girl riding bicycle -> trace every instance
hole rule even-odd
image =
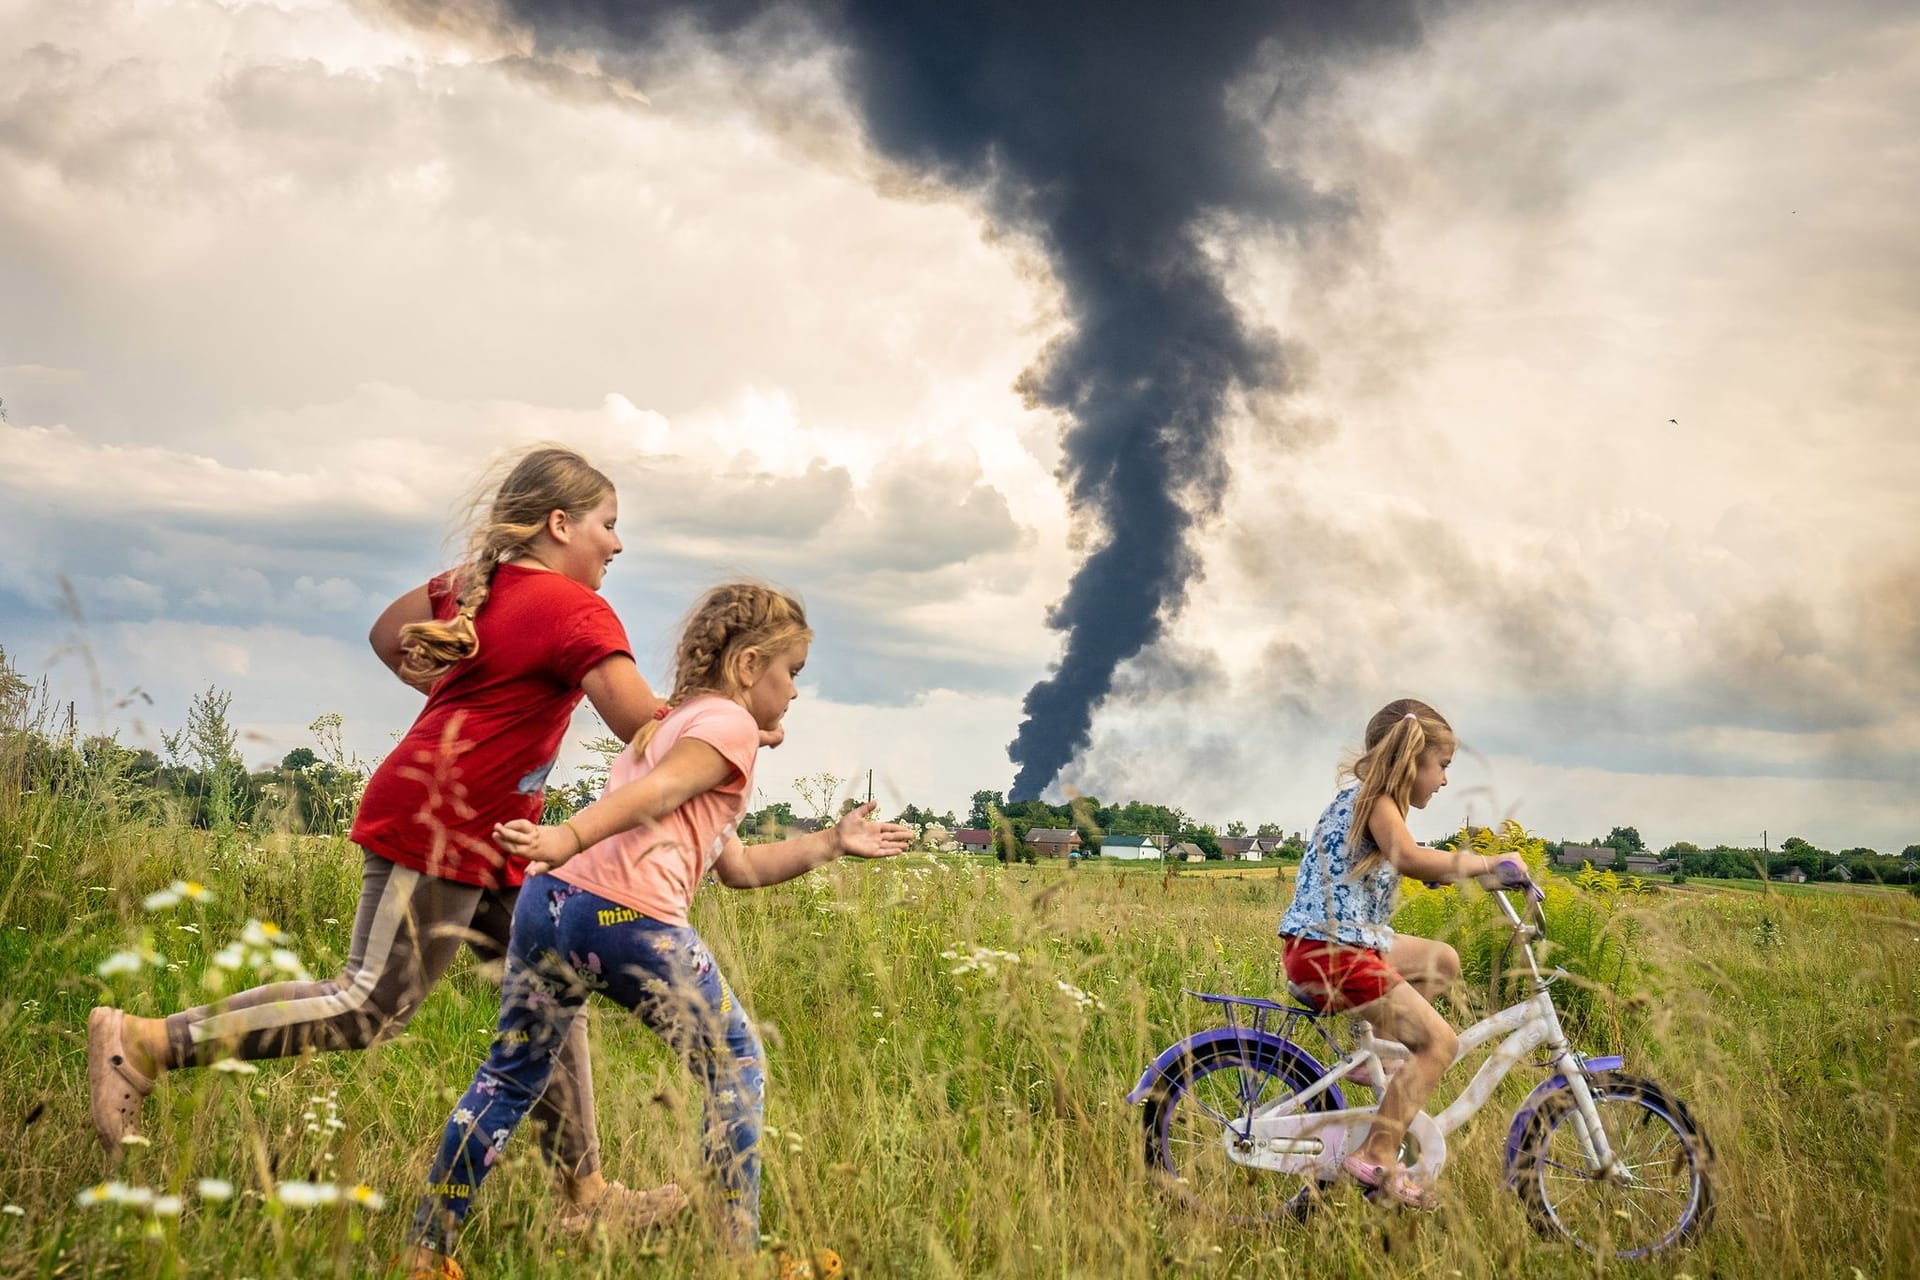
[[[1432,1192],[1414,1182],[1397,1160],[1408,1126],[1458,1052],[1458,1036],[1429,1002],[1460,977],[1460,957],[1451,945],[1395,933],[1389,925],[1401,876],[1436,884],[1494,875],[1502,859],[1425,847],[1414,840],[1405,821],[1408,808],[1424,808],[1446,781],[1457,739],[1446,720],[1424,702],[1401,698],[1378,711],[1366,725],[1364,752],[1342,772],[1353,776],[1319,817],[1300,865],[1293,899],[1279,925],[1287,981],[1326,1012],[1346,1011],[1406,1046],[1412,1055],[1388,1081],[1366,1141],[1343,1161],[1343,1170],[1361,1184],[1415,1208],[1433,1207]]]

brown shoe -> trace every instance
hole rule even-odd
[[[125,1013],[113,1007],[97,1007],[89,1013],[87,1067],[91,1116],[99,1139],[111,1157],[117,1160],[124,1152],[123,1139],[134,1130],[142,1102],[153,1088],[153,1081],[133,1068],[127,1061],[122,1035]]]
[[[653,1228],[671,1219],[687,1207],[688,1199],[678,1184],[669,1183],[644,1191],[635,1191],[618,1181],[609,1180],[604,1193],[589,1206],[572,1206],[556,1220],[561,1230],[581,1235],[599,1222],[614,1231],[638,1233]]]

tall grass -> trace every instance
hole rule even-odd
[[[1630,1070],[1659,1078],[1690,1103],[1718,1149],[1719,1218],[1697,1250],[1635,1266],[1600,1263],[1534,1236],[1499,1177],[1507,1114],[1539,1073],[1516,1072],[1493,1105],[1450,1143],[1445,1210],[1427,1218],[1378,1210],[1344,1191],[1304,1226],[1247,1230],[1192,1216],[1155,1192],[1125,1093],[1157,1049],[1212,1019],[1181,987],[1271,994],[1278,984],[1273,881],[1131,874],[1117,868],[950,866],[927,862],[835,866],[769,892],[705,891],[693,916],[767,1036],[770,1064],[764,1230],[779,1242],[836,1248],[862,1276],[1152,1276],[1194,1273],[1321,1276],[1905,1276],[1920,1261],[1915,1113],[1920,902],[1892,897],[1668,894],[1613,906],[1601,932],[1632,929],[1631,962],[1592,980],[1582,1048],[1625,1053]],[[75,1201],[104,1165],[86,1117],[84,1017],[99,1000],[154,1014],[200,1000],[211,957],[253,917],[275,921],[315,973],[342,963],[357,891],[358,854],[338,839],[186,830],[122,805],[81,769],[63,787],[7,785],[0,801],[0,1203],[0,1276],[365,1275],[397,1249],[440,1124],[485,1050],[497,1003],[484,976],[463,963],[399,1040],[373,1051],[261,1064],[256,1075],[187,1071],[160,1084],[120,1177],[184,1201],[178,1217]],[[533,1141],[521,1138],[482,1194],[462,1254],[476,1276],[739,1275],[695,1217],[642,1240],[574,1239],[558,1232]],[[611,1176],[698,1184],[695,1090],[648,1034],[605,1005],[593,1014],[600,1125]],[[375,1188],[388,1209],[290,1207],[272,1195],[286,1179]],[[1415,897],[1400,925],[1431,924],[1477,947],[1471,897],[1443,909]],[[178,878],[206,884],[213,900],[146,912],[141,898]],[[142,942],[165,961],[104,979],[95,968],[111,952]],[[1581,895],[1563,886],[1555,932],[1578,929]],[[232,1182],[232,1199],[199,1199],[200,1178]]]

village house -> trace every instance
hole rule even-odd
[[[934,849],[941,849],[953,841],[953,832],[943,825],[936,822],[926,824],[921,830],[921,840],[925,848]]]
[[[1798,866],[1792,866],[1778,878],[1784,882],[1798,883],[1805,883],[1808,878],[1806,871]]]
[[[1159,861],[1162,855],[1163,838],[1151,835],[1108,835],[1103,839],[1101,853],[1103,857],[1121,860],[1136,860]]]
[[[1167,856],[1170,861],[1203,862],[1207,859],[1204,851],[1194,843],[1183,841],[1173,846],[1168,852]]]
[[[953,832],[953,841],[961,852],[970,853],[985,853],[992,851],[992,832],[987,829],[978,829],[962,828]]]
[[[1077,831],[1070,829],[1031,828],[1026,837],[1026,841],[1039,857],[1066,858],[1078,852],[1083,842],[1082,838]]]
[[[1590,863],[1597,869],[1611,868],[1617,852],[1611,845],[1564,844],[1555,861],[1556,866],[1576,870],[1580,869],[1583,863]]]
[[[1250,836],[1241,837],[1216,837],[1224,858],[1234,860],[1259,861],[1270,855],[1279,848],[1282,840],[1278,837]]]

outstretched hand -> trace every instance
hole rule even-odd
[[[872,821],[870,816],[879,806],[871,801],[846,812],[835,826],[835,834],[842,854],[870,859],[896,856],[905,851],[914,837],[914,829],[904,824]]]

